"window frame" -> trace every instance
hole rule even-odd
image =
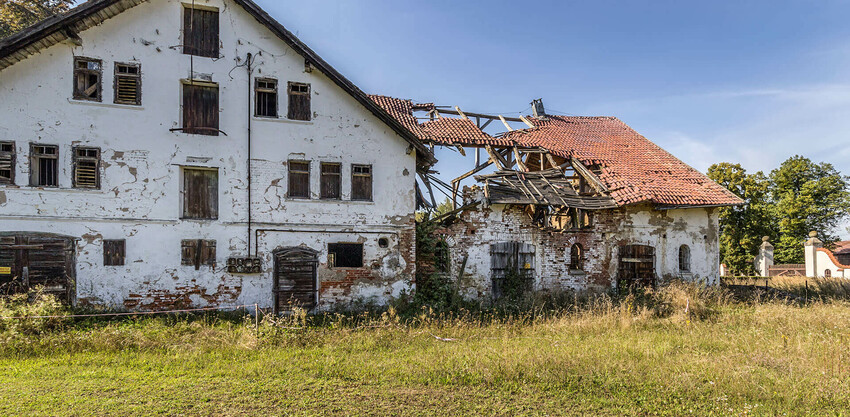
[[[59,188],[59,146],[34,143],[30,143],[30,179],[29,184],[31,187],[50,188]],[[54,184],[50,185],[46,185],[40,184],[42,179],[40,173],[42,160],[52,160],[54,164],[53,180]],[[50,148],[55,149],[55,154],[40,153],[36,153],[36,148]]]
[[[320,162],[320,199],[325,200],[342,200],[342,163],[326,162]],[[334,191],[336,195],[326,194],[325,182],[326,178],[328,179],[336,177],[336,185]],[[337,167],[337,173],[325,173],[325,167]]]
[[[327,244],[328,258],[328,268],[333,269],[356,269],[365,267],[365,245],[361,243],[351,242],[336,242]],[[341,249],[346,248],[353,249],[359,249],[359,265],[353,265],[339,266],[337,256]],[[332,249],[336,247],[336,250]]]
[[[221,41],[220,20],[220,11],[218,8],[195,5],[183,4],[183,19],[182,38],[183,54],[201,57],[217,59],[220,58],[220,45]],[[214,13],[216,18],[214,19],[215,35],[216,39],[209,45],[212,49],[208,50],[204,49],[198,50],[195,35],[196,33],[200,32],[201,36],[212,36],[209,30],[205,27],[197,32],[194,27],[194,12],[207,13]]]
[[[101,149],[98,147],[76,146],[72,148],[72,188],[78,189],[101,190]],[[79,162],[95,162],[95,182],[94,186],[81,186],[78,178]],[[80,156],[79,151],[94,151],[97,156]]]
[[[280,117],[279,94],[279,83],[277,79],[271,78],[256,78],[254,85],[254,92],[255,96],[254,101],[254,116],[260,118],[269,118],[276,119]],[[274,114],[260,114],[260,101],[261,96],[266,94],[272,94],[274,99]],[[274,84],[273,88],[265,87],[261,87],[259,83],[272,83]]]
[[[73,75],[72,79],[73,87],[73,92],[72,96],[74,100],[98,102],[102,102],[103,82],[103,60],[79,56],[74,56],[73,61]],[[96,97],[92,97],[84,95],[85,91],[78,90],[78,74],[97,75],[97,81],[95,85],[96,89]],[[79,68],[78,65],[80,62],[93,63],[97,63],[99,69],[95,70],[87,68]]]
[[[197,272],[201,266],[208,266],[214,268],[217,263],[217,241],[208,239],[183,239],[181,242],[181,266],[193,266]]]
[[[142,82],[141,63],[114,62],[113,99],[114,104],[124,105],[141,106],[142,102]],[[120,79],[131,79],[135,80],[135,101],[123,100],[120,99]],[[125,73],[120,73],[119,69],[123,67],[135,68],[136,72],[135,74]]]
[[[0,177],[0,185],[15,185],[17,154],[16,143],[13,141],[0,141],[0,164],[8,164],[8,168],[10,172],[9,177]],[[3,148],[8,146],[10,150],[4,150]]]
[[[214,221],[219,219],[220,175],[218,168],[213,168],[189,166],[181,167],[181,220],[195,220]],[[207,183],[208,203],[210,204],[205,212],[210,212],[206,218],[202,214],[194,215],[189,212],[190,206],[189,202],[190,196],[190,181],[187,172],[198,172],[215,173],[214,180],[214,184]]]
[[[188,134],[208,136],[219,136],[220,132],[220,112],[221,90],[219,84],[215,83],[192,80],[183,80],[182,85],[182,102],[181,107],[182,131]],[[190,104],[195,104],[193,100],[199,96],[201,97],[201,101],[200,106],[205,106],[204,101],[204,89],[215,89],[215,101],[212,109],[205,111],[197,111],[190,113],[191,108]],[[204,120],[208,116],[214,119],[214,126],[190,126],[190,120],[205,124],[210,121]],[[192,94],[186,90],[200,89]],[[190,116],[194,115],[194,120]]]
[[[104,266],[126,266],[126,239],[103,239],[103,246]]]
[[[678,253],[678,268],[680,273],[690,273],[692,268],[691,261],[691,251],[689,245],[680,245]]]
[[[372,164],[351,164],[351,201],[374,202],[374,169]],[[369,194],[368,198],[356,195],[356,189],[357,191],[355,180],[357,178],[368,178],[369,188]],[[358,173],[356,169],[368,168],[368,174]]]
[[[289,120],[304,121],[311,121],[312,117],[311,84],[289,81],[287,85],[287,92],[288,102],[287,117]],[[306,104],[301,107],[306,107],[305,114],[303,115],[295,113],[294,102],[300,97],[305,97]],[[301,91],[301,88],[306,88],[306,91]]]
[[[312,197],[311,176],[312,166],[311,162],[306,160],[288,160],[287,165],[288,186],[287,191],[287,198],[293,199],[310,200]],[[293,174],[302,175],[306,175],[306,195],[294,195],[293,192]],[[293,163],[298,164],[306,164],[307,168],[307,171],[299,170],[297,171],[293,170]]]
[[[574,243],[570,248],[570,262],[569,269],[572,271],[584,271],[585,251],[583,247],[580,243]]]

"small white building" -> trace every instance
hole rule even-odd
[[[0,285],[42,285],[78,304],[143,310],[256,304],[263,308],[283,308],[291,301],[322,308],[354,300],[382,302],[408,288],[414,275],[416,173],[434,162],[431,152],[408,130],[250,0],[92,0],[0,42]]]

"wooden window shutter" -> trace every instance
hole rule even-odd
[[[125,266],[125,256],[126,244],[125,240],[103,240],[104,258],[104,266]]]
[[[73,188],[96,189],[100,189],[100,148],[94,148],[74,147],[73,173]]]
[[[183,199],[183,218],[188,219],[204,219],[213,220],[218,218],[218,174],[217,170],[184,168]]]
[[[140,64],[131,64],[115,63],[115,78],[114,89],[115,95],[114,100],[114,104],[141,105],[141,75]]]
[[[373,186],[372,165],[352,165],[352,200],[359,201],[372,201],[373,197]]]
[[[217,245],[215,240],[209,240],[198,239],[194,240],[182,240],[181,245],[181,264],[184,266],[194,266],[197,271],[202,266],[209,266],[214,267],[216,264],[216,247]]]
[[[0,142],[0,184],[15,184],[15,173],[16,151],[14,142]]]
[[[187,7],[184,10],[184,29],[183,52],[184,54],[204,57],[219,58],[219,11]]]
[[[310,84],[294,83],[290,82],[288,86],[289,94],[289,101],[288,118],[294,120],[308,121],[311,120],[312,112],[310,102]]]
[[[219,93],[218,86],[203,84],[196,84],[188,83],[183,85],[183,129],[184,133],[214,136],[219,136]]]
[[[341,164],[335,163],[321,163],[320,194],[320,198],[325,199],[341,199]]]
[[[289,173],[289,182],[288,197],[293,198],[310,198],[310,162],[306,161],[288,161]]]

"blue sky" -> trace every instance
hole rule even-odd
[[[469,111],[515,114],[528,108],[532,99],[542,97],[549,113],[615,116],[702,172],[713,163],[724,161],[742,163],[748,170],[770,170],[795,153],[834,164],[847,175],[850,170],[850,1],[709,1],[655,0],[533,1],[525,2],[505,1],[291,0],[258,0],[263,7],[365,91],[460,107]],[[444,150],[439,168],[447,177],[469,167]]]

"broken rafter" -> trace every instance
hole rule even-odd
[[[520,116],[521,121],[526,124],[529,128],[535,128],[536,126],[524,116]]]
[[[500,155],[494,151],[493,147],[489,145],[485,145],[485,149],[490,157],[490,160],[494,162],[500,170],[507,169],[508,165],[507,161]]]
[[[433,206],[433,207],[437,207],[436,201],[434,195],[433,189],[431,185],[430,181],[427,176],[420,173],[419,176],[422,181],[425,185],[430,195],[430,199]]]
[[[608,189],[601,180],[578,160],[576,158],[572,158],[571,160],[573,168],[580,174],[586,178],[589,182],[599,193],[604,193],[608,192]]]
[[[524,172],[528,172],[529,170],[528,168],[522,160],[519,149],[515,146],[512,148],[516,159],[516,162],[520,169]]]
[[[482,114],[478,113],[464,112],[467,117],[472,117],[484,119],[495,120],[504,119],[508,121],[515,122],[522,122],[521,118],[502,117],[502,116]],[[445,108],[435,108],[434,111],[440,114],[445,114],[456,115],[460,116],[462,114],[457,110],[453,110]]]
[[[500,115],[498,117],[509,132],[511,132],[515,130],[508,124],[506,119],[504,116]]]

